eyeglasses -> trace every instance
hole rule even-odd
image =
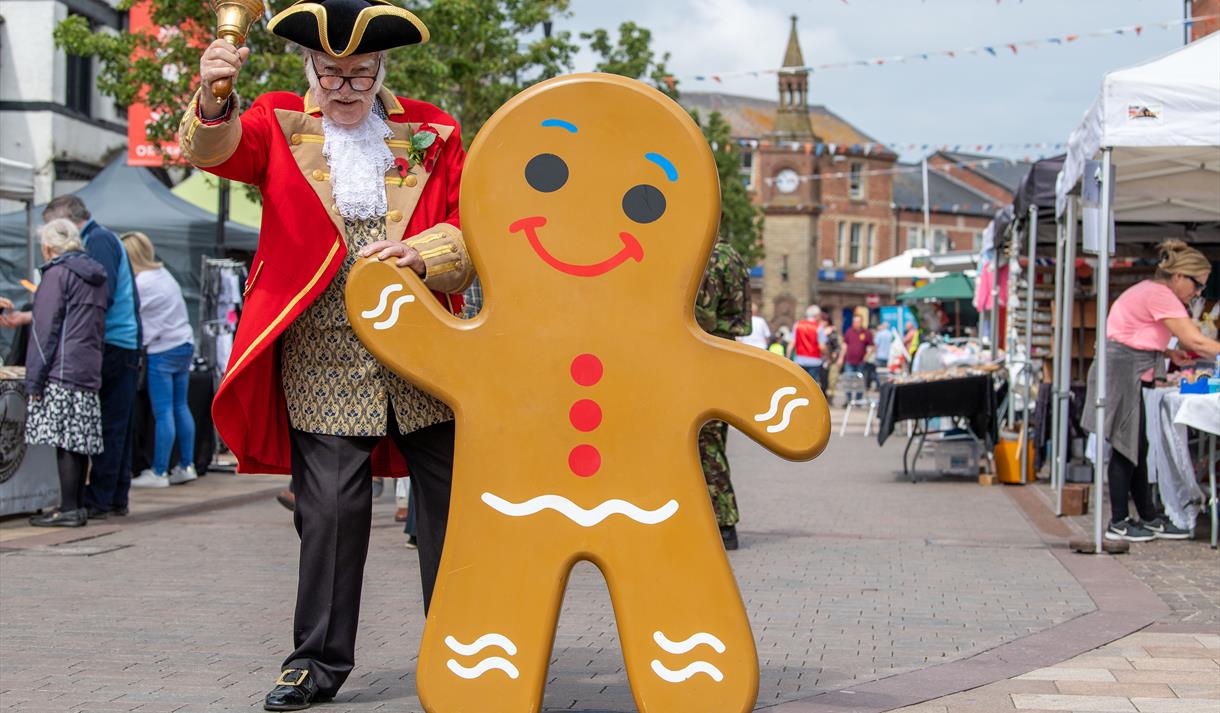
[[[1194,277],[1189,275],[1182,274],[1182,276],[1189,280],[1193,284],[1194,288],[1194,292],[1200,293],[1205,289],[1205,284]]]
[[[362,75],[353,76],[329,74],[317,74],[319,86],[328,91],[338,91],[346,84],[350,84],[353,91],[361,92],[370,90],[376,82],[376,75],[379,71],[380,63],[372,76]]]

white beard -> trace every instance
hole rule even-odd
[[[370,219],[384,216],[388,209],[385,185],[385,174],[394,164],[394,156],[384,141],[394,135],[380,118],[371,112],[361,124],[352,128],[341,127],[323,117],[324,144],[322,151],[329,165],[332,190],[340,215],[350,219]]]

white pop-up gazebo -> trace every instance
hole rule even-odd
[[[1069,237],[1064,243],[1074,247],[1076,218],[1074,192],[1085,177],[1087,162],[1101,158],[1097,179],[1101,183],[1098,240],[1096,368],[1098,423],[1105,422],[1105,328],[1109,296],[1110,221],[1103,217],[1113,214],[1117,221],[1202,222],[1220,221],[1220,34],[1213,34],[1166,55],[1104,76],[1100,93],[1078,127],[1072,132],[1056,192],[1056,212]],[[1102,524],[1102,487],[1106,462],[1104,448],[1098,448],[1094,477],[1095,551],[1101,552]],[[1065,329],[1055,350],[1070,351],[1070,330]],[[1060,424],[1066,424],[1066,400],[1059,401]],[[1066,372],[1069,359],[1060,359],[1060,367]],[[1116,177],[1109,186],[1112,169]],[[1065,264],[1073,264],[1069,253]],[[1063,301],[1070,311],[1069,297]]]

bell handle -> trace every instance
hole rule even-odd
[[[216,100],[217,106],[223,106],[229,98],[232,92],[233,87],[231,78],[224,78],[213,81],[211,85],[211,91]],[[239,47],[245,39],[235,32],[225,30],[220,32],[220,38],[227,40],[236,47]]]

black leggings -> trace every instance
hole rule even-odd
[[[1134,501],[1141,520],[1148,521],[1158,517],[1151,495],[1151,489],[1147,474],[1147,461],[1148,443],[1145,430],[1146,422],[1142,392],[1139,407],[1139,430],[1138,463],[1133,463],[1116,450],[1112,451],[1108,467],[1109,489],[1112,516],[1111,522],[1116,523],[1129,518],[1128,498]]]
[[[60,511],[65,512],[76,510],[83,506],[83,498],[89,463],[89,456],[57,447],[56,453],[61,496]]]

